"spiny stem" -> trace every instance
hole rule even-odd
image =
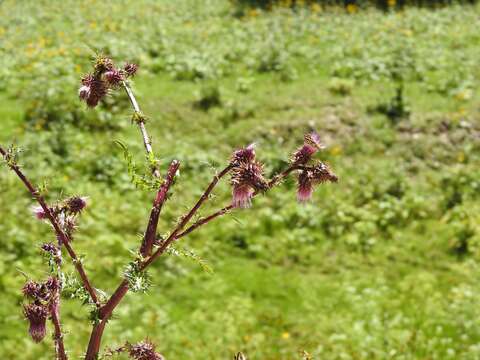
[[[207,188],[198,201],[186,215],[182,216],[181,220],[174,230],[173,230],[169,236],[162,244],[153,255],[144,262],[141,267],[143,269],[147,268],[151,263],[163,253],[172,242],[176,240],[178,233],[182,231],[185,226],[195,214],[207,199],[220,179],[226,175],[234,166],[230,164],[219,173],[220,174],[215,175],[212,181]]]
[[[139,128],[142,135],[144,146],[148,156],[154,157],[153,149],[152,148],[151,139],[148,134],[145,124],[145,120],[143,118],[139,118],[136,122]],[[140,115],[141,111],[138,103],[128,82],[123,80],[122,84],[130,101],[134,111],[136,115]],[[155,177],[160,178],[160,173],[156,165],[152,165],[152,172]]]
[[[172,184],[173,184],[174,178],[179,168],[180,164],[177,160],[173,160],[170,165],[164,182],[158,191],[154,201],[152,207],[148,224],[140,250],[140,252],[145,258],[151,255],[152,249],[155,241],[157,229],[159,218],[163,205],[166,201],[168,192]]]
[[[68,360],[65,349],[64,345],[62,327],[61,329],[60,310],[60,304],[62,284],[61,279],[62,254],[61,249],[61,242],[58,238],[58,243],[57,252],[55,260],[56,266],[56,277],[58,284],[57,288],[54,293],[51,305],[51,320],[54,326],[54,338],[56,357],[57,360]]]
[[[101,345],[101,340],[105,327],[106,323],[112,314],[114,310],[122,300],[127,293],[129,289],[128,281],[124,279],[101,309],[99,315],[101,320],[99,324],[95,325],[92,331],[85,360],[94,360],[98,353]],[[190,220],[209,197],[214,188],[220,179],[226,175],[234,166],[229,165],[218,174],[215,175],[208,187],[188,213],[182,217],[182,219],[166,240],[162,244],[156,252],[140,265],[141,270],[144,270],[153,263],[153,261],[159,257],[176,238],[176,236]]]

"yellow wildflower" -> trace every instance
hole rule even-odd
[[[355,4],[349,3],[351,4],[348,4],[346,8],[348,13],[352,14],[357,12],[358,10],[357,6]]]
[[[248,17],[257,17],[259,13],[257,9],[251,9],[248,13]]]
[[[322,9],[321,5],[317,3],[313,3],[311,6],[311,11],[315,13],[319,13],[323,10]]]

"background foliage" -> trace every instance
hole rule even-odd
[[[301,359],[303,350],[320,359],[474,359],[480,357],[479,276],[479,91],[479,8],[453,6],[433,11],[416,7],[390,13],[352,8],[325,9],[314,2],[295,7],[278,6],[266,12],[252,7],[238,13],[237,5],[224,0],[137,1],[4,1],[0,4],[0,141],[5,145],[13,140],[24,149],[21,160],[27,173],[37,182],[47,181],[50,200],[65,194],[89,195],[91,200],[74,245],[86,257],[85,265],[95,284],[107,292],[112,292],[145,227],[152,195],[131,186],[123,154],[113,141],[122,140],[134,155],[138,165],[143,161],[142,147],[136,127],[130,125],[126,99],[117,94],[95,111],[86,110],[76,96],[80,76],[89,69],[91,56],[99,50],[119,60],[139,61],[141,69],[135,85],[164,168],[173,157],[182,161],[182,174],[160,224],[165,232],[208,183],[214,169],[223,165],[233,148],[257,141],[259,158],[267,162],[269,175],[279,169],[306,129],[317,128],[329,146],[323,154],[341,178],[340,184],[319,188],[311,205],[296,205],[293,181],[264,198],[255,199],[254,209],[220,220],[183,240],[177,246],[207,262],[214,274],[175,252],[158,263],[152,273],[155,285],[148,294],[129,294],[106,333],[105,343],[114,345],[151,336],[168,359],[230,359],[235,351],[243,350],[253,359]],[[20,288],[24,280],[19,270],[38,278],[43,275],[38,245],[52,236],[49,229],[28,214],[32,201],[13,175],[3,168],[0,172],[0,358],[11,358],[34,359],[51,359],[50,343],[34,345],[26,335],[27,325],[22,319]],[[73,358],[85,349],[89,328],[87,308],[78,312],[79,303],[63,302],[66,342]],[[210,205],[214,209],[230,199],[228,185],[222,186]]]

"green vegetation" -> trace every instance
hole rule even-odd
[[[78,82],[96,51],[141,63],[135,85],[163,170],[174,157],[183,163],[180,178],[162,216],[159,229],[166,232],[207,185],[214,170],[224,165],[233,149],[257,141],[259,158],[267,163],[269,176],[282,166],[307,129],[317,129],[328,146],[322,155],[340,177],[340,183],[317,188],[313,202],[303,206],[296,204],[293,180],[254,202],[253,209],[238,211],[183,239],[176,245],[179,251],[164,257],[150,272],[154,285],[147,294],[129,294],[108,327],[103,342],[112,346],[150,336],[167,359],[230,359],[236,351],[244,351],[252,359],[302,359],[303,350],[316,359],[475,359],[480,357],[480,269],[477,261],[480,254],[480,180],[479,6],[451,7],[438,10],[410,9],[393,14],[370,10],[349,14],[343,10],[324,12],[314,5],[266,12],[251,8],[243,17],[235,17],[235,6],[225,0],[134,1],[3,1],[0,6],[0,144],[14,142],[24,150],[19,157],[25,171],[38,184],[47,181],[49,201],[70,194],[90,195],[91,205],[83,216],[74,244],[96,286],[111,294],[138,245],[150,211],[152,193],[136,189],[130,182],[122,150],[114,141],[125,143],[138,166],[145,160],[138,129],[131,125],[127,99],[117,93],[98,109],[88,111],[77,97]],[[52,359],[51,343],[32,344],[21,311],[23,272],[39,279],[44,273],[38,245],[52,237],[49,227],[29,216],[32,200],[14,176],[3,165],[0,169],[0,357],[7,359]],[[64,300],[62,314],[67,335],[65,341],[73,359],[83,352],[89,335],[88,309]],[[208,207],[215,210],[231,199],[228,184],[221,185]],[[189,250],[207,263],[190,260]]]

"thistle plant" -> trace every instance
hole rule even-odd
[[[40,246],[48,259],[51,275],[41,283],[28,278],[22,290],[26,302],[23,306],[24,314],[29,323],[29,333],[34,342],[44,341],[49,321],[53,326],[56,359],[68,359],[60,317],[61,294],[74,292],[91,308],[92,330],[84,358],[90,360],[111,356],[123,352],[133,359],[140,360],[164,359],[150,339],[132,345],[126,338],[123,346],[113,350],[108,348],[100,355],[102,339],[106,326],[116,309],[129,291],[134,292],[145,291],[152,280],[146,271],[163,253],[174,251],[172,244],[216,219],[237,209],[251,207],[254,198],[281,184],[290,175],[296,176],[298,185],[297,198],[300,203],[310,200],[315,187],[325,182],[336,182],[338,178],[326,163],[314,159],[324,147],[317,132],[310,132],[305,135],[303,144],[291,154],[290,160],[285,168],[270,179],[266,177],[263,165],[257,156],[255,143],[234,151],[222,170],[216,173],[201,195],[186,213],[181,216],[165,238],[158,236],[157,227],[162,210],[172,190],[181,164],[174,159],[162,175],[152,147],[151,139],[147,131],[147,117],[142,113],[129,82],[137,74],[138,66],[129,62],[120,68],[108,57],[100,56],[95,60],[92,71],[81,79],[78,96],[89,108],[94,108],[113,91],[125,90],[133,109],[132,121],[140,130],[150,170],[151,181],[156,191],[153,200],[149,218],[136,255],[126,267],[118,287],[108,296],[93,285],[73,247],[73,241],[79,220],[83,212],[88,210],[89,198],[75,195],[51,204],[47,203],[40,187],[36,187],[26,176],[18,161],[18,149],[12,146],[7,148],[0,146],[0,153],[5,163],[18,177],[38,204],[31,209],[35,218],[50,225],[55,236],[54,240]],[[203,217],[195,217],[199,211],[209,199],[217,184],[228,177],[232,190],[232,200],[223,207]],[[69,278],[62,270],[64,252],[71,259],[79,278]],[[244,354],[238,353],[235,359],[245,359]]]

